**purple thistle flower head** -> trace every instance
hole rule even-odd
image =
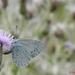
[[[2,44],[2,46],[3,50],[7,50],[10,51],[12,47],[13,36],[7,32],[6,32],[2,30],[0,30],[0,44]]]
[[[66,41],[68,42],[65,42],[65,46],[69,47],[67,48],[72,48],[73,46],[73,45],[70,41]]]

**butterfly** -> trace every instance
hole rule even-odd
[[[2,30],[0,30],[0,45],[1,43],[0,48],[0,66],[2,62],[2,54],[6,54],[6,55],[10,53],[12,55],[12,59],[13,63],[14,63],[18,66],[20,67],[27,66],[30,62],[31,58],[33,58],[37,56],[37,55],[41,53],[41,52],[44,48],[44,44],[43,44],[40,42],[35,40],[27,39],[14,39],[14,37],[10,34],[7,33]],[[4,47],[6,50],[3,52]]]
[[[14,40],[12,44],[13,44],[13,46],[11,50],[13,63],[14,63],[18,66],[27,66],[29,63],[31,58],[34,58],[36,56],[43,50],[44,46],[43,44],[38,41],[34,40],[18,39],[16,40]]]

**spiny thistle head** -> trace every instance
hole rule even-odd
[[[11,50],[11,46],[12,47],[11,45],[13,44],[11,44],[13,40],[13,36],[7,32],[6,32],[2,30],[0,30],[0,44],[2,44],[2,48],[6,50]]]

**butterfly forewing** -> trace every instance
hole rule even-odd
[[[25,49],[26,47],[27,52],[30,54],[31,58],[32,58],[36,56],[43,50],[44,46],[41,42],[35,40],[31,40],[27,39],[29,40],[23,39],[18,39],[16,42],[20,43]]]
[[[16,44],[15,43],[12,49],[12,57],[13,63],[14,63],[18,66],[22,67],[23,66],[27,66],[28,65],[30,60],[30,56],[26,49],[26,48],[23,47],[21,43],[20,45],[17,41]]]

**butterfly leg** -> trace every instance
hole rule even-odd
[[[13,51],[9,50],[11,51],[6,51],[2,53],[6,55],[7,54],[9,54]]]

